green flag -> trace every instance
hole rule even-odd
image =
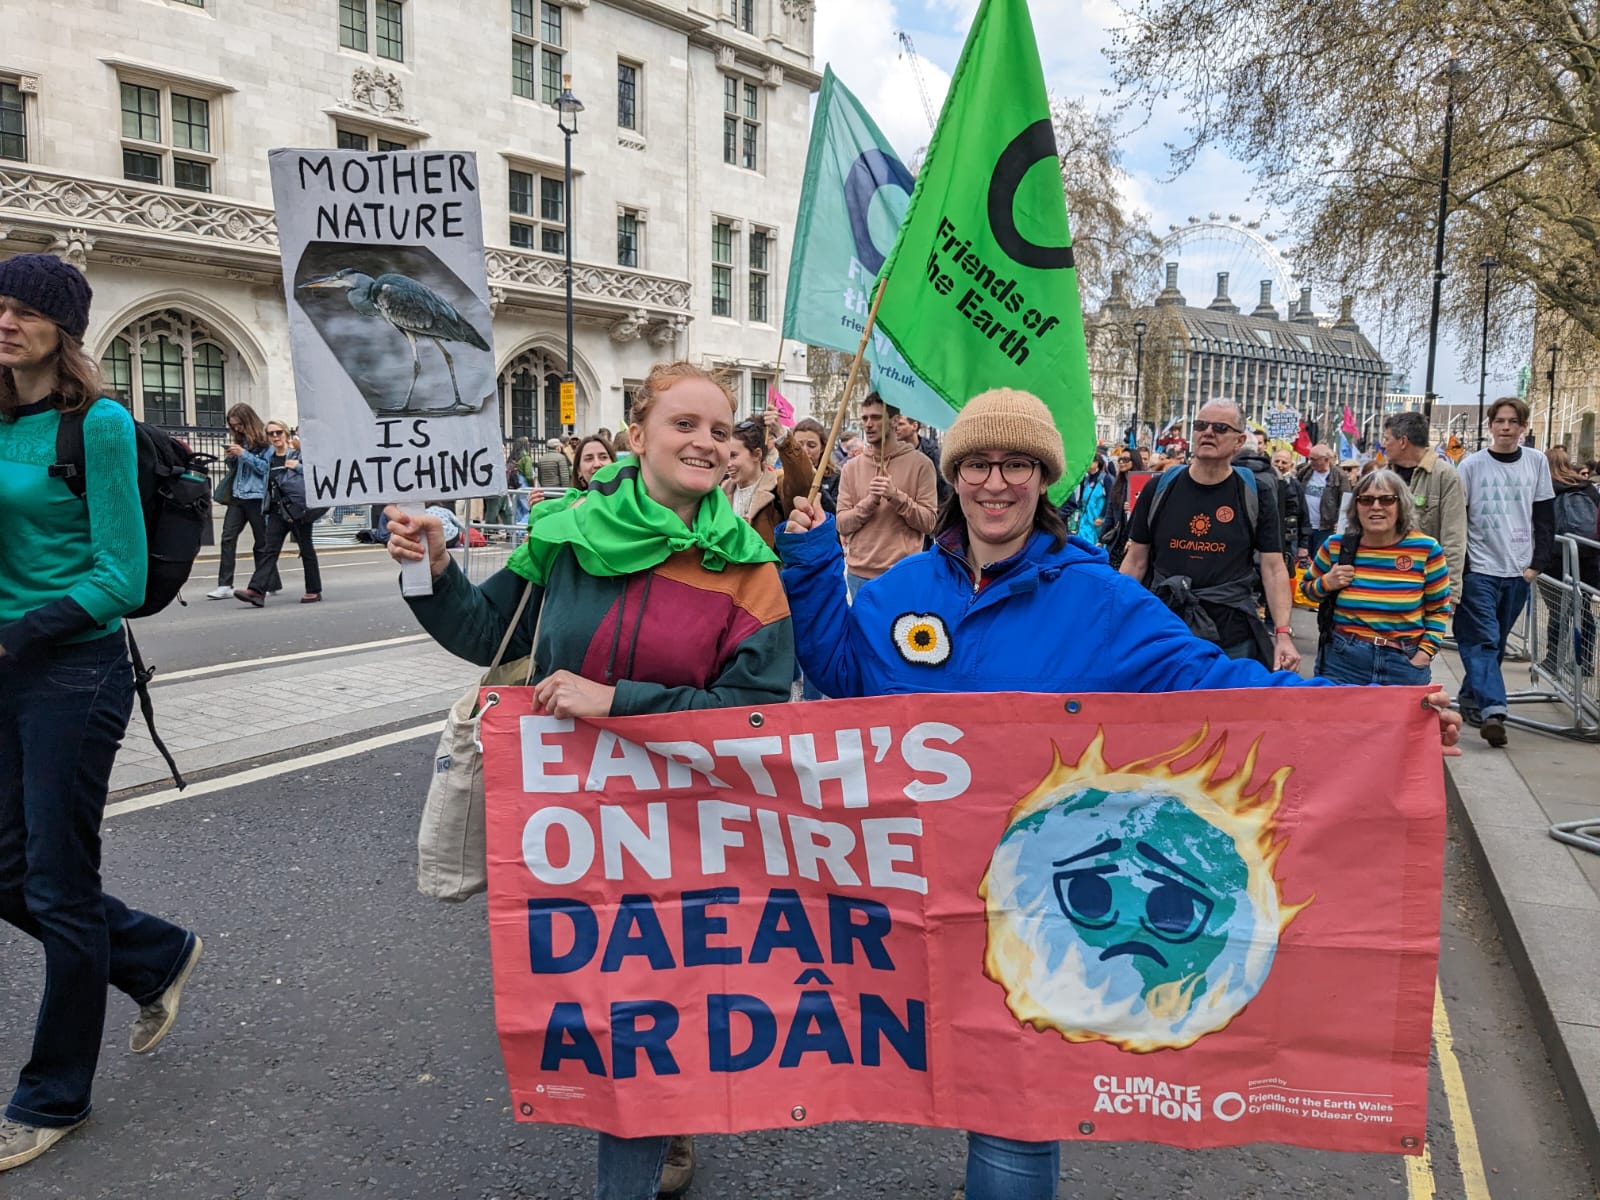
[[[858,348],[886,247],[892,247],[915,181],[859,101],[826,67],[813,123],[791,257],[783,321],[784,337],[853,354]],[[885,335],[876,328],[866,353],[875,389],[890,403],[917,420],[947,428],[955,414],[927,385],[918,380]]]
[[[956,410],[982,391],[1004,386],[1032,392],[1048,406],[1062,436],[1068,470],[1050,494],[1063,499],[1094,456],[1095,432],[1083,323],[1064,192],[1044,79],[1026,0],[981,0],[897,240],[883,270],[885,287],[877,321],[918,376]]]

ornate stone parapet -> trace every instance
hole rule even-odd
[[[690,284],[685,280],[647,274],[622,268],[579,262],[574,262],[574,295],[583,299],[614,302],[609,306],[632,310],[641,308],[647,311],[664,309],[687,313],[690,306]],[[544,292],[561,292],[565,286],[565,260],[555,256],[516,250],[490,248],[485,252],[490,279],[511,289],[519,287]]]

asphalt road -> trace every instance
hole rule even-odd
[[[592,1134],[512,1122],[494,1033],[483,900],[443,907],[414,892],[414,834],[433,744],[425,738],[253,784],[107,820],[104,871],[112,892],[200,929],[208,946],[171,1039],[149,1059],[125,1051],[133,1006],[114,994],[91,1122],[37,1162],[0,1179],[6,1200],[207,1200],[218,1197],[567,1200],[592,1194]],[[1461,1170],[1474,1151],[1436,1063],[1430,1114],[1431,1194],[1399,1158],[1318,1153],[1271,1146],[1189,1153],[1145,1145],[1066,1146],[1060,1191],[1063,1200],[1268,1200],[1484,1199],[1593,1200],[1595,1188],[1467,860],[1452,840],[1447,866],[1441,980],[1488,1186],[1479,1190]],[[699,1200],[809,1200],[826,1197],[950,1200],[960,1181],[964,1144],[960,1133],[905,1127],[849,1125],[700,1139]],[[35,944],[0,925],[0,1064],[22,1062],[43,972]]]
[[[279,565],[285,588],[259,610],[235,599],[208,600],[205,593],[216,586],[216,559],[200,560],[183,595],[186,605],[174,604],[155,616],[133,623],[143,658],[164,673],[223,663],[235,663],[335,647],[359,647],[376,641],[421,633],[399,594],[398,569],[381,547],[364,546],[321,551],[319,559],[323,575],[323,601],[312,606],[298,603],[305,589],[299,559],[286,552]],[[242,551],[234,580],[241,588],[248,580],[249,551]],[[504,558],[503,548],[477,551],[486,570]]]

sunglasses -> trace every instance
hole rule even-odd
[[[279,429],[268,429],[266,432],[269,437],[274,437],[287,436],[287,431]]]
[[[1377,495],[1367,494],[1355,498],[1356,505],[1363,507],[1381,506],[1387,508],[1396,506],[1398,502],[1398,497],[1391,495]]]
[[[1195,421],[1193,428],[1197,434],[1209,431],[1220,434],[1227,433],[1242,433],[1240,429],[1224,422],[1210,421]]]

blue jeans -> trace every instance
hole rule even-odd
[[[1520,576],[1500,577],[1468,572],[1464,575],[1461,599],[1454,618],[1454,630],[1465,676],[1460,692],[1460,705],[1464,713],[1475,709],[1481,717],[1504,716],[1507,711],[1507,695],[1501,667],[1508,636],[1528,600],[1528,582]]]
[[[965,1200],[1054,1200],[1060,1167],[1060,1142],[1024,1142],[974,1132],[968,1134],[968,1152],[965,1180]]]
[[[1411,655],[1399,648],[1378,646],[1370,642],[1341,633],[1334,633],[1318,662],[1317,674],[1336,683],[1359,686],[1372,685],[1417,685],[1431,683],[1431,665],[1419,667],[1410,662]]]
[[[595,1200],[655,1200],[672,1137],[621,1138],[602,1132],[599,1136]]]
[[[57,649],[39,663],[0,668],[0,918],[41,942],[45,959],[45,986],[30,1055],[5,1116],[36,1126],[63,1127],[85,1119],[103,1032],[108,982],[141,1005],[156,1000],[180,971],[193,941],[187,930],[130,908],[100,889],[100,828],[111,769],[131,712],[134,680],[124,637],[119,633]]]
[[[857,594],[868,578],[847,572],[846,575],[847,593],[849,601],[853,604]]]

